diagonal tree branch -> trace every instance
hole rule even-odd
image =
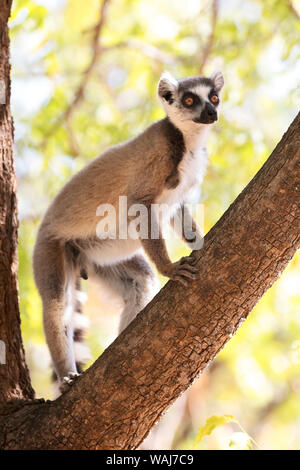
[[[287,7],[288,7],[290,11],[299,22],[300,20],[300,15],[296,8],[295,7],[292,0],[287,0]]]
[[[47,449],[136,449],[161,415],[180,394],[187,389],[198,375],[213,359],[235,332],[261,297],[279,276],[300,245],[300,112],[263,167],[234,202],[205,238],[204,248],[194,254],[200,273],[199,280],[186,288],[170,281],[154,299],[102,355],[85,374],[78,379],[68,392],[55,401],[41,404],[20,403],[18,411],[4,410],[0,414],[0,448]]]
[[[76,108],[82,100],[84,95],[84,91],[89,80],[90,76],[94,69],[97,63],[98,57],[102,49],[100,38],[101,32],[105,24],[106,18],[106,14],[107,10],[110,0],[103,0],[100,9],[99,20],[94,29],[92,41],[92,57],[90,62],[83,74],[81,82],[74,96],[73,100],[64,112],[63,118],[67,120],[70,118]]]

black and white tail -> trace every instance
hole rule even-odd
[[[73,310],[71,317],[73,333],[73,341],[74,353],[77,371],[79,374],[83,372],[83,368],[86,363],[91,359],[91,355],[90,350],[85,341],[85,336],[87,331],[89,327],[89,319],[83,314],[82,305],[87,301],[87,295],[81,290],[80,281],[79,277],[76,281],[76,287],[74,291]],[[60,384],[59,384],[57,375],[53,369],[52,378],[55,397],[59,396],[62,393],[59,389]]]

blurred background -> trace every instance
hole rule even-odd
[[[152,122],[165,116],[156,96],[157,80],[165,69],[178,78],[189,75],[210,74],[217,68],[222,68],[226,80],[220,119],[211,133],[208,145],[210,164],[202,191],[205,233],[210,229],[260,168],[299,110],[300,98],[300,0],[105,0],[15,0],[10,23],[12,76],[12,108],[15,124],[15,150],[19,205],[19,280],[23,338],[34,387],[38,397],[52,398],[50,361],[42,329],[41,304],[32,276],[32,252],[38,226],[49,203],[65,182],[88,162],[109,146],[136,135]],[[233,415],[243,430],[235,422],[220,426],[198,444],[199,449],[245,449],[250,447],[268,449],[300,449],[300,257],[298,253],[278,281],[260,301],[244,324],[211,365],[194,384],[167,412],[142,445],[143,449],[191,449],[198,430],[213,415]],[[121,299],[113,299],[103,290],[84,282],[89,297],[84,309],[91,322],[88,340],[94,360],[116,338]],[[174,259],[189,252],[180,241],[170,241],[169,248]],[[257,442],[249,441],[248,433]]]

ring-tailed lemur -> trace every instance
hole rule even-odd
[[[157,279],[142,252],[145,252],[161,274],[185,284],[197,276],[190,256],[173,263],[169,259],[156,212],[151,210],[152,204],[167,204],[172,215],[184,212],[192,229],[188,234],[183,233],[183,238],[191,247],[194,241],[203,236],[185,206],[190,192],[201,185],[205,172],[207,161],[205,148],[208,130],[218,117],[219,94],[224,84],[223,73],[217,72],[210,77],[190,77],[176,80],[168,73],[162,74],[158,86],[158,95],[167,115],[164,119],[154,123],[134,139],[110,148],[80,171],[63,187],[50,206],[40,226],[34,252],[34,268],[35,280],[43,302],[43,316],[45,333],[55,370],[62,388],[77,374],[81,360],[76,354],[76,341],[81,339],[81,330],[84,325],[76,311],[80,311],[77,295],[80,277],[104,281],[112,289],[124,298],[124,307],[120,323],[120,332],[127,326],[152,297]],[[109,204],[116,209],[116,221],[120,220],[119,196],[127,196],[128,205],[139,204],[146,208],[150,226],[158,230],[158,237],[104,239],[99,231],[97,209],[101,204]]]

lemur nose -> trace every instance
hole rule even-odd
[[[207,113],[209,116],[213,116],[217,114],[216,110],[212,107],[211,106],[207,106]]]

